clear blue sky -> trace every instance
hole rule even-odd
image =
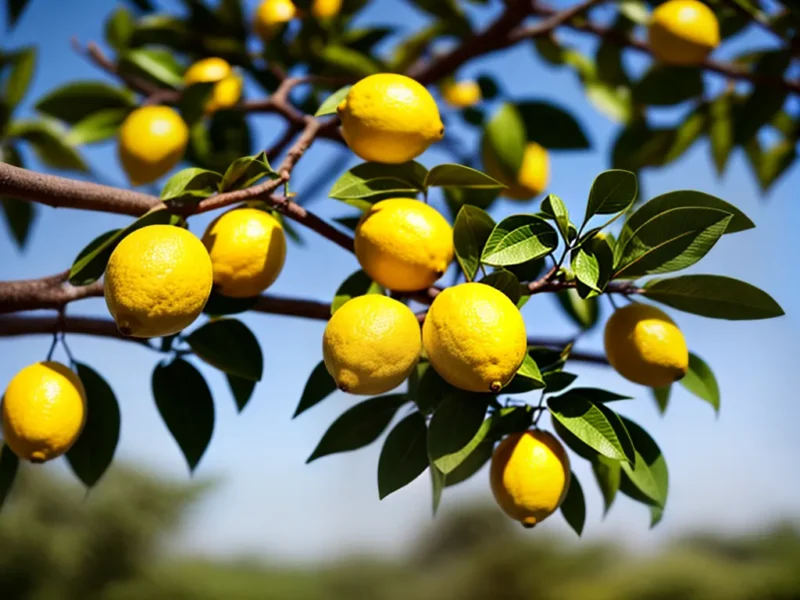
[[[701,142],[673,166],[644,175],[643,186],[648,196],[689,187],[714,194],[739,206],[757,223],[757,229],[726,238],[692,271],[723,274],[744,279],[769,291],[782,305],[788,316],[767,322],[715,321],[674,312],[692,350],[706,359],[716,371],[722,389],[722,411],[717,419],[710,407],[679,389],[665,418],[659,416],[648,392],[601,368],[571,364],[583,383],[629,394],[637,398],[617,408],[649,429],[663,449],[670,467],[670,498],[663,523],[651,533],[646,508],[621,497],[605,521],[592,475],[582,460],[574,467],[588,496],[587,536],[621,538],[647,547],[697,527],[728,531],[749,530],[781,518],[800,518],[800,479],[794,475],[800,444],[796,431],[800,408],[794,398],[799,301],[794,236],[800,211],[795,198],[800,179],[796,166],[763,198],[739,149],[735,152],[723,179],[714,177],[706,142]],[[389,552],[401,550],[417,529],[429,523],[430,490],[427,475],[382,502],[377,501],[376,474],[378,444],[362,451],[328,457],[305,467],[304,461],[330,422],[358,399],[338,393],[293,422],[292,415],[309,372],[321,358],[322,322],[250,314],[243,319],[257,333],[265,354],[265,377],[244,413],[239,417],[222,375],[201,365],[216,398],[217,421],[213,440],[197,471],[198,478],[217,478],[221,484],[191,516],[179,545],[199,553],[252,553],[290,559],[335,556],[350,550]],[[590,152],[553,154],[551,189],[579,214],[594,176],[608,166],[608,150],[617,126],[598,113],[586,100],[574,74],[544,66],[525,43],[515,49],[471,63],[458,74],[465,77],[489,70],[497,75],[512,99],[533,98],[565,103],[579,117],[594,146]],[[183,458],[158,416],[150,392],[150,373],[160,356],[130,343],[72,336],[69,344],[79,360],[99,370],[113,386],[120,401],[123,420],[118,458],[171,477],[188,478]],[[32,42],[40,45],[39,64],[25,110],[31,99],[68,80],[105,78],[70,49],[69,38],[102,41],[103,20],[113,7],[108,1],[52,2],[33,0],[19,27],[2,41],[5,49]],[[27,250],[19,254],[6,235],[0,235],[0,279],[30,278],[62,271],[89,240],[103,231],[126,224],[129,218],[42,207]],[[286,266],[271,292],[329,300],[340,282],[358,267],[354,257],[307,231],[305,247],[290,246]],[[27,364],[44,358],[51,340],[41,336],[0,340],[0,385]],[[360,22],[398,26],[405,32],[416,30],[425,18],[401,1],[373,0]],[[537,297],[523,309],[530,334],[563,336],[569,326],[550,297]],[[308,153],[294,173],[295,190],[319,173],[338,148],[321,141]],[[491,501],[485,470],[467,483],[445,493],[443,512],[469,500]],[[112,144],[92,148],[87,154],[103,181],[125,186]],[[264,116],[256,118],[257,149],[266,146],[282,132],[278,121]],[[321,195],[313,200],[313,209],[327,219],[350,213],[346,207]],[[107,315],[102,299],[71,304],[69,314]],[[445,153],[432,149],[420,159],[428,166],[450,161]],[[557,530],[571,536],[559,515],[532,531]],[[582,349],[602,349],[599,330],[581,341]],[[497,205],[496,216],[519,212],[519,206],[506,202]],[[750,33],[738,45],[765,45],[767,40]],[[191,229],[200,235],[210,217],[192,218]],[[471,15],[484,24],[500,3]],[[43,468],[66,472],[68,467],[61,461]],[[630,63],[640,69],[646,62],[633,57]],[[460,126],[457,133],[475,143]],[[681,111],[663,111],[665,119]],[[179,10],[177,1],[164,5]]]

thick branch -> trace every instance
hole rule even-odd
[[[39,309],[60,309],[68,303],[76,300],[103,295],[103,285],[99,282],[81,287],[76,287],[66,283],[68,271],[58,275],[36,280],[25,280],[0,282],[0,314]]]
[[[119,339],[147,345],[147,340],[140,338],[127,337],[121,334],[113,320],[87,317],[80,317],[66,316],[60,320],[58,315],[44,317],[40,316],[18,316],[0,316],[0,337],[8,337],[37,334],[53,334],[59,331],[72,334],[80,334]]]

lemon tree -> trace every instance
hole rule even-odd
[[[185,10],[166,14],[147,0],[137,0],[108,9],[104,40],[76,42],[76,48],[106,76],[57,86],[33,101],[33,115],[19,114],[37,67],[37,48],[3,48],[0,56],[0,196],[7,229],[20,248],[37,240],[31,232],[38,204],[127,215],[131,221],[112,231],[85,230],[86,247],[55,276],[0,283],[0,336],[53,335],[50,353],[3,384],[0,500],[11,491],[18,469],[63,455],[86,487],[97,485],[114,456],[123,423],[112,385],[68,349],[72,335],[98,335],[146,345],[162,357],[149,375],[156,409],[192,471],[200,464],[214,433],[216,403],[204,373],[222,372],[239,411],[274,377],[255,334],[238,315],[250,312],[323,320],[318,347],[303,350],[320,356],[297,402],[296,418],[338,392],[366,396],[335,420],[319,442],[309,447],[308,461],[378,443],[377,495],[384,499],[427,472],[435,511],[446,489],[473,477],[489,465],[486,484],[506,515],[530,528],[559,511],[580,535],[587,517],[583,489],[570,465],[588,460],[608,508],[620,492],[648,507],[653,525],[664,515],[669,489],[668,465],[655,438],[624,414],[626,397],[577,376],[571,366],[584,361],[605,365],[643,388],[663,413],[676,383],[720,411],[720,386],[709,363],[691,351],[695,341],[679,329],[681,312],[724,321],[779,318],[784,312],[768,293],[734,277],[684,270],[755,225],[735,204],[679,184],[681,189],[652,196],[640,190],[641,173],[670,164],[704,139],[717,172],[724,173],[733,150],[743,149],[761,188],[767,191],[794,163],[800,127],[791,110],[800,91],[793,67],[800,14],[790,2],[609,1],[600,19],[591,0],[560,8],[520,0],[453,2],[412,0],[429,22],[420,30],[359,25],[367,0],[183,1]],[[475,59],[523,44],[553,68],[574,71],[590,103],[618,126],[609,144],[611,169],[597,174],[576,215],[551,187],[550,156],[584,150],[593,144],[572,109],[539,96],[517,97],[489,72],[469,80],[459,70]],[[312,234],[350,252],[353,272],[335,289],[318,291],[331,301],[277,296],[269,289],[292,263],[291,254]],[[574,326],[559,339],[539,338],[528,328],[528,300],[548,295]],[[122,189],[95,182],[85,148],[111,140],[131,185]],[[334,162],[304,192],[294,168],[318,140],[341,147],[350,163]],[[258,113],[276,114],[286,125],[267,148],[254,147]],[[105,298],[107,318],[73,317],[66,306],[92,296]],[[742,50],[729,39],[750,27],[771,38],[771,45]],[[605,327],[605,353],[593,354],[580,350],[582,333]],[[561,40],[562,28],[600,39],[589,54]],[[323,196],[338,216],[324,219],[305,205],[308,196]],[[5,2],[10,26],[23,17],[29,0]],[[31,151],[45,170],[80,173],[77,179],[25,169]],[[191,231],[196,214],[216,213],[202,238]],[[470,144],[450,135],[451,122],[472,135]],[[635,72],[626,58],[636,52],[648,60]],[[652,109],[681,106],[667,120]],[[453,158],[432,161],[432,145]],[[69,364],[51,361],[60,344]],[[53,311],[49,317],[27,315],[32,310]]]

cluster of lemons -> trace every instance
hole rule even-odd
[[[353,394],[382,394],[406,381],[422,355],[451,386],[474,393],[497,394],[517,373],[528,351],[525,324],[517,306],[502,292],[481,282],[468,282],[444,289],[435,296],[422,323],[407,305],[384,294],[357,296],[339,307],[327,324],[322,341],[325,366],[340,389]],[[257,296],[274,282],[285,263],[286,243],[281,223],[265,210],[244,206],[227,211],[210,224],[201,241],[184,228],[157,224],[134,231],[120,242],[110,257],[104,279],[106,303],[122,334],[139,337],[165,336],[182,331],[201,314],[214,285],[223,296],[238,298]],[[454,257],[453,231],[443,216],[427,204],[406,197],[379,201],[364,213],[355,231],[355,255],[371,279],[396,294],[427,290],[447,271]],[[355,83],[337,109],[348,148],[364,160],[394,164],[413,160],[445,134],[436,101],[422,85],[403,75],[377,74]],[[21,458],[40,463],[65,453],[77,439],[85,421],[86,393],[77,375],[64,365],[47,361],[25,367],[10,381],[1,404],[4,442]],[[507,436],[495,449],[490,472],[491,487],[499,505],[511,517],[531,527],[555,511],[566,497],[570,478],[569,458],[560,442],[548,432],[535,429]],[[609,362],[623,377],[640,384],[659,388],[679,379],[688,371],[688,351],[681,331],[662,310],[635,302],[615,312],[605,327],[605,347]],[[133,181],[155,180],[180,160],[189,133],[176,112],[164,107],[146,107],[133,112],[120,130],[120,156]],[[687,22],[717,23],[709,9],[692,0],[670,0],[655,11],[651,37],[654,52],[676,63],[702,60],[719,39],[717,29],[683,25]],[[196,63],[186,72],[186,82],[215,82],[207,110],[216,110],[238,102],[242,82],[225,61],[213,57]],[[547,184],[547,154],[533,143],[527,148],[519,177],[510,180],[489,162],[487,169],[509,185],[509,196],[529,199]],[[290,0],[266,0],[257,11],[256,30],[267,39],[275,27],[297,16]],[[464,82],[443,91],[451,104],[465,106],[480,98],[479,86]],[[315,17],[333,17],[341,2],[315,2]]]

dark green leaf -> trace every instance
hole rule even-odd
[[[207,111],[208,103],[216,84],[215,82],[198,82],[187,86],[181,91],[180,98],[178,102],[178,108],[185,123],[190,126],[203,118]]]
[[[440,21],[436,21],[412,33],[399,42],[395,47],[388,65],[389,69],[393,72],[405,72],[426,50],[433,39],[447,32],[448,28],[447,23]]]
[[[670,398],[672,385],[662,387],[652,388],[652,392],[660,413],[663,415],[667,408]]]
[[[581,126],[574,116],[559,106],[545,102],[526,101],[517,103],[516,107],[523,121],[528,141],[536,142],[545,148],[559,150],[580,150],[590,148],[590,143]]]
[[[540,210],[546,215],[554,220],[565,241],[569,239],[569,228],[570,222],[567,208],[563,201],[557,196],[553,194],[548,194],[541,203]]]
[[[629,433],[636,450],[636,459],[633,466],[624,462],[620,464],[624,475],[620,487],[623,492],[637,500],[663,508],[666,502],[668,490],[668,472],[666,462],[658,446],[648,433],[638,425],[628,419],[621,417],[625,427]]]
[[[354,297],[370,294],[385,295],[385,288],[375,282],[362,270],[358,270],[352,274],[341,284],[337,290],[331,306],[331,314],[335,313],[341,306]]]
[[[784,311],[771,296],[754,286],[732,278],[713,275],[686,275],[681,277],[651,280],[645,286],[643,292],[646,296],[656,301],[683,311],[707,317],[732,320],[749,320],[773,318],[783,315]]]
[[[336,383],[329,373],[323,361],[319,362],[310,375],[306,383],[298,406],[293,416],[293,418],[325,399],[337,389]]]
[[[210,321],[190,334],[186,340],[189,345],[199,358],[218,369],[228,374],[235,375],[251,381],[261,381],[263,369],[263,356],[259,343],[255,336],[245,324],[235,319],[227,318]]]
[[[578,326],[585,330],[589,330],[597,324],[599,320],[599,304],[596,297],[582,299],[575,288],[568,288],[557,293],[556,297],[559,303],[564,310]]]
[[[190,470],[194,471],[209,444],[213,433],[215,416],[213,399],[210,391],[202,375],[194,366],[182,359],[176,359],[169,363],[158,365],[153,372],[152,381],[152,388],[157,408],[165,424],[182,451]]]
[[[350,89],[352,86],[348,85],[339,89],[329,96],[325,100],[313,116],[318,117],[336,113],[338,105],[345,99],[348,94]]]
[[[545,383],[536,361],[530,354],[526,354],[522,364],[509,384],[503,389],[503,393],[514,394],[519,393],[523,393],[545,387]]]
[[[182,170],[171,176],[162,189],[161,199],[166,203],[196,202],[211,195],[217,191],[217,186],[222,180],[222,174],[199,168],[193,167]]]
[[[431,475],[432,491],[432,514],[435,516],[441,502],[442,493],[445,486],[445,475],[438,470],[432,463],[429,470]]]
[[[446,397],[457,392],[455,388],[446,382],[435,370],[428,361],[419,361],[409,377],[409,395],[423,414],[431,414]]]
[[[268,176],[272,178],[277,176],[270,165],[265,152],[262,152],[257,155],[239,158],[232,163],[225,172],[219,187],[221,192],[250,187],[256,183],[261,179]]]
[[[480,283],[486,284],[499,290],[505,294],[515,305],[519,302],[521,295],[521,284],[514,274],[504,269],[499,269],[480,280]]]
[[[126,75],[143,76],[158,84],[174,88],[180,88],[183,84],[183,69],[171,52],[165,49],[157,48],[135,48],[127,51],[120,57],[119,68],[121,74]]]
[[[724,173],[729,157],[734,145],[734,126],[732,102],[732,98],[730,94],[725,93],[718,96],[709,106],[708,134],[713,161],[718,175]]]
[[[252,138],[250,126],[246,117],[243,113],[230,110],[218,110],[212,115],[208,124],[203,120],[197,122],[190,129],[190,141],[186,158],[204,168],[223,173],[233,161],[252,154]]]
[[[632,205],[636,198],[638,187],[636,176],[631,172],[623,170],[615,169],[602,172],[594,181],[591,188],[585,216],[585,222],[597,214],[615,214],[626,210]]]
[[[131,110],[135,105],[132,95],[127,90],[116,87],[104,82],[94,81],[73,81],[53,90],[37,101],[35,108],[39,111],[68,123],[75,124],[98,112],[112,109],[123,110]]]
[[[23,99],[28,89],[35,70],[37,52],[35,47],[27,47],[23,49],[5,57],[5,61],[10,62],[11,66],[10,72],[6,78],[3,88],[4,103],[11,108],[16,107]]]
[[[13,28],[29,3],[29,0],[8,0],[6,5],[7,9],[7,19],[9,28]],[[2,505],[2,501],[0,501],[0,508]]]
[[[109,17],[106,21],[105,28],[105,39],[112,48],[119,52],[124,51],[128,46],[135,27],[134,19],[128,10],[120,5]]]
[[[581,535],[585,524],[586,512],[585,500],[582,488],[575,474],[570,472],[570,482],[566,497],[560,507],[561,512],[568,523],[571,527],[579,536]]]
[[[485,437],[490,427],[483,425],[488,403],[488,395],[463,392],[451,394],[440,403],[433,414],[428,431],[427,442],[428,452],[432,462],[445,475],[457,467]]]
[[[227,373],[226,374],[226,378],[235,400],[238,412],[242,412],[249,401],[256,386],[256,382],[251,380]]]
[[[6,223],[11,234],[19,249],[23,249],[26,243],[36,214],[34,204],[30,202],[7,197],[0,198]]]
[[[621,462],[599,455],[592,462],[592,469],[604,500],[604,514],[608,513],[615,499],[620,486],[621,476]]]
[[[583,399],[591,401],[593,403],[604,403],[622,400],[630,400],[631,397],[622,395],[599,388],[594,388],[576,387],[564,393],[559,396],[561,402],[570,402],[574,399],[579,397]]]
[[[0,445],[0,511],[7,499],[13,485],[18,470],[19,462],[18,458],[7,445]]]
[[[495,98],[499,95],[500,91],[499,87],[495,79],[489,75],[481,75],[476,79],[481,91],[481,97],[486,100],[490,100]]]
[[[334,43],[329,43],[322,48],[318,58],[328,66],[333,68],[336,73],[348,77],[363,77],[383,71],[381,64],[374,59],[371,55],[363,53],[348,47]]]
[[[545,256],[553,251],[558,246],[558,233],[543,219],[535,215],[519,214],[505,218],[495,226],[484,247],[481,259],[483,263],[496,266],[514,265]]]
[[[203,310],[203,313],[212,316],[221,316],[245,312],[253,308],[259,300],[258,296],[246,298],[233,298],[225,296],[213,289]]]
[[[506,186],[482,172],[472,168],[457,164],[443,164],[433,167],[428,173],[424,183],[424,187],[459,187],[477,189],[498,190],[502,189]]]
[[[335,218],[334,221],[335,221],[347,229],[354,232],[356,228],[361,219],[361,214],[356,216],[348,217],[343,217]]]
[[[504,103],[485,125],[483,141],[484,163],[488,160],[496,164],[501,173],[513,181],[521,167],[524,154],[527,143],[525,125],[520,113],[513,104]]]
[[[788,92],[784,90],[768,90],[761,86],[753,86],[751,93],[744,101],[734,106],[734,131],[735,141],[739,144],[744,144],[755,138],[761,127],[771,121],[785,104]],[[770,77],[782,77],[790,63],[791,57],[790,51],[781,49],[773,52],[765,52],[757,60],[753,70],[758,75]]]
[[[47,166],[55,169],[72,170],[82,172],[87,172],[88,168],[75,147],[68,144],[66,139],[67,133],[60,125],[53,121],[41,119],[37,120],[14,121],[8,126],[7,135],[11,138],[18,138],[28,142],[39,160]]]
[[[656,64],[635,84],[632,90],[634,102],[655,106],[670,106],[702,96],[704,88],[701,69],[694,67],[672,66]]]
[[[388,426],[398,409],[409,400],[405,395],[398,394],[371,398],[354,406],[341,415],[330,427],[308,459],[307,463],[330,454],[354,450],[365,446],[375,441]]]
[[[481,254],[485,244],[494,228],[495,223],[491,216],[480,208],[466,204],[460,208],[455,220],[453,232],[453,237],[456,257],[468,281],[473,281],[479,269]]]
[[[76,366],[78,375],[86,391],[86,421],[80,436],[67,453],[66,457],[74,473],[88,488],[92,488],[101,478],[113,460],[120,434],[120,411],[114,392],[101,375],[86,365],[77,362]]]
[[[389,433],[385,441],[380,455],[378,469],[378,486],[380,499],[384,498],[393,492],[407,485],[416,479],[429,465],[426,443],[427,427],[424,417],[418,412],[414,412],[398,423]]]
[[[719,412],[720,402],[720,394],[717,381],[710,367],[701,358],[691,352],[689,355],[689,369],[685,377],[680,380],[680,384],[686,389],[693,394],[712,405],[717,413]]]
[[[475,474],[491,459],[494,449],[494,445],[493,441],[487,438],[475,447],[475,449],[453,470],[447,474],[445,481],[446,487],[450,487],[467,480]]]
[[[362,209],[368,208],[370,204],[381,199],[397,196],[415,195],[423,190],[427,170],[418,163],[412,161],[398,165],[391,165],[379,163],[363,163],[351,169],[341,176],[334,184],[329,194],[331,198],[337,199]]]
[[[554,371],[542,375],[547,393],[556,393],[570,386],[577,378],[575,374],[563,371]]]
[[[116,136],[120,127],[128,115],[130,110],[124,109],[105,109],[89,115],[72,126],[67,133],[65,140],[70,146],[76,146],[104,141]]]

